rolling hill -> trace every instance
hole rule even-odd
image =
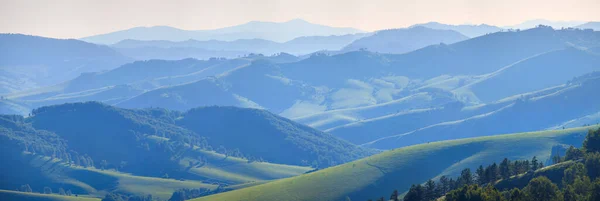
[[[67,40],[17,34],[0,34],[0,52],[4,52],[0,56],[0,94],[4,94],[33,88],[53,85],[74,78],[82,73],[89,72],[94,72],[113,69],[120,65],[131,61],[131,59],[120,54],[109,47],[71,39]]]
[[[302,55],[325,50],[335,51],[340,49],[354,41],[367,35],[368,34],[357,33],[359,34],[334,35],[326,36],[302,36],[282,43],[259,39],[240,39],[232,41],[226,41],[210,40],[206,41],[190,40],[176,42],[172,41],[159,40],[155,41],[144,41],[128,39],[119,42],[110,46],[121,53],[130,57],[138,59],[181,59],[188,58],[207,59],[211,57],[216,57],[235,58],[252,53],[270,55],[282,52],[297,55]]]
[[[125,30],[109,33],[82,38],[82,40],[94,43],[105,44],[113,44],[126,39],[145,40],[158,40],[183,41],[191,39],[200,40],[218,40],[231,41],[239,39],[260,39],[269,40],[277,42],[285,42],[301,36],[318,36],[341,35],[364,32],[353,28],[338,28],[315,24],[299,19],[295,19],[285,22],[270,22],[252,21],[244,24],[212,30],[184,30],[166,26],[146,27],[137,27]]]
[[[378,31],[373,35],[358,39],[342,49],[344,51],[354,51],[364,49],[375,52],[399,54],[412,51],[431,45],[443,43],[450,44],[468,39],[469,38],[455,31],[449,30],[439,30],[418,26],[405,29],[395,29]]]
[[[118,106],[130,108],[148,107],[152,106],[180,110],[185,110],[201,106],[209,106],[214,105],[248,107],[255,108],[266,108],[273,112],[278,113],[291,106],[295,101],[304,97],[310,96],[315,89],[290,80],[282,76],[280,65],[266,60],[256,60],[247,66],[243,66],[234,70],[224,73],[217,77],[211,77],[191,83],[162,88],[150,91],[118,104]],[[279,94],[279,98],[272,98],[271,94]]]
[[[19,200],[42,201],[99,201],[102,199],[96,198],[90,198],[82,197],[68,196],[54,195],[34,193],[30,193],[15,191],[4,190],[0,190],[0,199],[5,200]]]
[[[423,112],[433,110],[438,107],[452,107],[451,104],[460,104],[447,93],[432,91],[428,92],[420,92],[395,100],[378,104],[358,107],[330,110],[296,117],[292,120],[329,132],[339,127],[359,122],[364,125],[368,121],[389,117],[403,113],[414,113],[419,111]],[[430,109],[421,109],[423,108],[432,108]],[[378,134],[369,134],[373,136]],[[350,140],[353,138],[346,138]]]
[[[251,57],[227,60],[214,58],[207,60],[202,60],[188,59],[172,61],[159,60],[139,61],[129,63],[108,71],[82,74],[74,79],[52,86],[33,89],[11,94],[4,97],[0,106],[5,112],[2,114],[26,114],[33,108],[50,105],[74,102],[97,101],[103,102],[109,104],[117,104],[139,95],[148,90],[152,90],[165,86],[171,86],[200,80],[210,76],[217,75],[248,64],[254,59],[259,59]],[[269,57],[259,57],[261,58],[286,61],[284,60],[291,60],[281,53],[280,55]]]
[[[298,165],[302,165],[302,159],[312,163],[315,159],[318,164],[329,166],[329,162],[337,164],[366,156],[369,152],[332,136],[272,114],[263,110],[228,107],[218,107],[198,108],[181,113],[174,111],[156,109],[144,110],[132,110],[118,108],[91,102],[44,107],[34,110],[32,119],[28,119],[35,128],[47,130],[58,134],[70,142],[82,142],[68,147],[78,150],[83,150],[93,158],[98,157],[108,160],[113,157],[112,164],[117,164],[121,161],[137,161],[141,163],[152,162],[148,159],[143,159],[143,150],[133,147],[127,146],[128,139],[133,141],[141,135],[151,135],[163,137],[180,139],[204,149],[211,147],[215,149],[222,147],[230,151],[238,150],[245,156],[265,159],[270,162]],[[102,141],[110,142],[103,133],[109,133],[121,139],[122,144],[115,144],[111,146],[116,150],[123,149],[132,149],[131,155],[127,154],[121,154],[117,157],[105,152],[99,152]],[[260,147],[269,147],[277,145],[286,144],[289,150],[278,153],[263,152]],[[104,126],[98,124],[93,120],[101,116],[115,121],[114,126]],[[246,141],[255,139],[255,143],[241,143],[225,139],[245,138],[246,132],[254,134]],[[306,158],[290,160],[289,154],[301,155],[305,154]],[[259,139],[267,139],[278,141],[267,143]],[[89,136],[78,135],[79,132],[87,132]],[[256,121],[254,125],[247,125],[248,121]],[[88,144],[90,139],[96,139],[93,144]],[[82,122],[74,126],[68,126],[75,122]],[[304,145],[311,145],[312,149],[304,147],[300,149]],[[125,128],[136,128],[132,132]],[[96,127],[93,132],[85,131]],[[219,124],[228,124],[232,127],[223,126]],[[219,119],[219,122],[207,123]],[[161,160],[155,156],[156,160]]]
[[[473,94],[472,101],[485,103],[492,102],[508,97],[519,94],[541,90],[546,88],[560,85],[578,76],[595,71],[600,71],[600,54],[574,48],[573,47],[541,54],[515,63],[494,72],[488,74],[474,82],[453,90],[454,94],[463,94],[461,93]]]
[[[193,200],[210,200],[214,201],[225,200],[231,201],[241,200],[344,200],[348,198],[352,200],[362,200],[375,199],[382,195],[386,195],[396,189],[402,192],[408,190],[411,184],[422,183],[429,179],[444,175],[455,176],[459,174],[461,170],[468,167],[474,168],[482,164],[488,164],[500,161],[506,157],[512,160],[517,159],[529,159],[536,155],[542,161],[549,159],[553,146],[580,145],[588,129],[598,128],[594,126],[562,130],[557,130],[474,138],[430,143],[396,149],[356,161],[315,172],[251,187],[200,198]]]
[[[127,108],[138,108],[159,107],[174,110],[184,111],[195,107],[216,105],[229,106],[236,106],[254,108],[261,108],[256,104],[242,97],[227,92],[220,80],[213,78],[206,78],[192,83],[156,89],[151,91],[149,91],[117,104],[117,106]]]
[[[151,195],[158,198],[168,199],[174,191],[183,188],[199,188],[207,190],[213,190],[217,188],[217,185],[207,183],[197,180],[181,180],[156,177],[152,177],[138,176],[122,172],[111,170],[104,170],[88,167],[76,166],[64,163],[64,161],[38,155],[33,155],[29,153],[25,153],[11,158],[11,164],[4,170],[3,177],[9,179],[2,182],[2,189],[16,189],[12,187],[29,184],[34,192],[42,192],[43,187],[50,187],[55,193],[60,188],[71,191],[74,195],[79,195],[79,197],[101,197],[104,193],[111,192],[118,192],[127,194],[146,195]],[[8,168],[17,168],[12,170]]]
[[[366,156],[369,152],[330,135],[262,110],[252,109],[243,109],[232,107],[210,107],[188,110],[176,123],[181,126],[187,128],[206,137],[213,147],[223,146],[238,149],[243,153],[277,163],[300,165],[317,164],[324,166],[331,166]],[[304,164],[300,163],[305,160]]]
[[[514,25],[505,27],[507,28],[518,29],[528,29],[533,28],[539,25],[544,25],[552,27],[555,29],[560,29],[565,28],[576,27],[580,25],[586,23],[582,21],[558,21],[542,19],[535,19],[533,20],[528,20],[524,22]]]
[[[574,28],[587,29],[592,29],[596,31],[600,31],[600,22],[588,22],[584,24],[579,25]]]
[[[550,27],[543,26],[535,28],[521,31],[503,32],[499,32],[459,42],[449,45],[442,44],[428,47],[405,54],[390,56],[388,58],[392,61],[390,65],[396,67],[393,72],[395,73],[413,78],[429,78],[441,75],[478,75],[490,73],[521,60],[540,54],[562,49],[569,47],[592,48],[600,46],[600,32],[589,31],[573,29],[555,30]]]
[[[600,78],[597,73],[591,73],[574,79],[564,86],[557,89],[552,89],[550,93],[542,92],[537,95],[525,95],[510,102],[510,104],[496,110],[485,112],[462,119],[446,121],[419,128],[411,131],[401,132],[363,144],[369,147],[384,149],[389,149],[398,147],[435,141],[500,134],[505,133],[541,130],[561,125],[566,122],[583,117],[594,114],[600,111],[600,107],[594,100],[596,97],[595,93],[600,85]],[[503,122],[499,125],[497,122]]]
[[[429,22],[427,23],[417,24],[410,27],[415,27],[419,26],[426,27],[431,29],[446,30],[453,30],[462,34],[470,38],[478,37],[484,35],[501,31],[503,29],[502,28],[490,25],[485,24],[475,25],[454,25],[444,24],[437,22]]]
[[[209,107],[180,112],[157,109],[131,110],[118,108],[94,102],[49,106],[35,109],[28,118],[15,115],[0,115],[0,148],[3,154],[0,175],[4,178],[0,184],[0,189],[13,189],[28,183],[36,192],[46,186],[56,189],[63,188],[78,194],[100,196],[107,192],[120,192],[128,194],[144,195],[149,194],[166,200],[174,190],[184,188],[201,188],[207,191],[220,191],[258,184],[282,178],[299,175],[315,169],[309,166],[324,168],[371,155],[374,151],[363,149],[335,137],[262,110],[227,107]]]
[[[190,47],[169,47],[167,48],[150,46],[148,47],[120,48],[113,48],[117,51],[122,54],[137,60],[150,60],[154,59],[167,60],[180,60],[190,58],[199,59],[222,58],[236,58],[253,53],[249,51],[221,50],[213,50],[200,48]]]
[[[597,32],[578,30],[557,30],[547,27],[540,27],[533,29],[515,32],[498,32],[448,45],[433,45],[409,53],[397,55],[375,53],[367,51],[356,51],[333,55],[318,53],[296,62],[278,63],[260,61],[234,70],[212,79],[155,90],[119,103],[123,107],[134,108],[154,106],[180,110],[216,104],[246,107],[263,108],[275,113],[296,119],[309,115],[324,115],[302,123],[313,125],[323,125],[330,121],[334,126],[317,126],[321,129],[330,129],[341,124],[356,122],[360,119],[368,119],[380,117],[400,111],[436,107],[453,99],[460,101],[467,105],[492,103],[506,97],[541,90],[561,84],[576,76],[596,70],[598,59],[595,50],[600,44],[600,36]],[[377,108],[384,105],[393,106],[391,110],[386,111],[382,110],[376,114],[353,113],[363,107]],[[395,103],[410,103],[405,101],[424,96],[418,94],[425,93],[433,94],[412,105]],[[334,115],[334,110],[347,109],[353,108],[357,110],[345,110],[344,114],[330,117],[325,115]],[[547,77],[537,77],[541,71],[551,72]],[[512,76],[519,79],[505,79]]]

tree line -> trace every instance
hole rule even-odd
[[[412,185],[408,192],[402,198],[397,190],[392,191],[389,201],[430,201],[442,198],[446,201],[596,201],[600,200],[600,129],[589,131],[584,141],[582,148],[568,147],[565,156],[554,156],[552,160],[558,169],[561,165],[565,165],[564,171],[559,172],[552,176],[553,180],[543,176],[539,176],[529,179],[525,187],[499,190],[495,187],[502,181],[506,180],[524,178],[528,175],[534,175],[535,171],[545,166],[535,156],[530,160],[520,160],[512,161],[506,158],[499,164],[494,163],[485,167],[480,165],[473,174],[469,168],[462,170],[460,176],[453,178],[442,176],[437,181],[429,180],[424,184]],[[387,200],[382,196],[378,201]]]
[[[17,191],[31,193],[35,193],[28,183],[24,185],[22,185],[17,189],[16,189]],[[67,189],[66,192],[63,188],[59,188],[57,193],[60,195],[67,196],[73,196],[71,195],[77,196],[77,195],[72,193],[71,190]],[[46,186],[42,189],[44,190],[41,192],[39,193],[46,194],[53,194],[53,192],[52,188]]]

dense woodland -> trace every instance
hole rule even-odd
[[[436,181],[430,180],[423,184],[412,185],[410,189],[402,198],[397,190],[392,193],[389,200],[397,201],[401,200],[408,201],[429,201],[442,199],[448,201],[593,201],[600,200],[600,129],[589,131],[583,143],[583,147],[578,149],[572,146],[567,149],[565,156],[555,155],[552,160],[554,165],[546,167],[535,157],[531,160],[523,160],[511,161],[505,158],[500,164],[494,163],[485,167],[480,165],[474,173],[468,168],[463,170],[458,178],[441,177]],[[382,197],[377,200],[388,200]]]

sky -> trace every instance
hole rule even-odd
[[[77,38],[142,26],[152,26],[165,25],[190,30],[214,29],[241,24],[251,21],[265,21],[282,22],[294,19],[303,19],[313,23],[339,27],[352,27],[367,31],[373,31],[382,29],[406,27],[418,23],[434,21],[450,24],[479,24],[483,23],[501,26],[514,25],[531,19],[545,19],[557,21],[600,21],[600,0],[194,0],[0,0],[0,33],[19,33],[58,38]]]

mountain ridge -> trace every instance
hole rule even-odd
[[[161,40],[182,41],[190,39],[204,40],[209,39],[231,40],[240,39],[250,39],[257,38],[270,40],[278,42],[284,42],[301,36],[322,35],[341,35],[353,33],[360,33],[364,31],[352,28],[338,28],[315,24],[302,20],[297,19],[284,22],[268,22],[252,21],[244,24],[216,29],[210,30],[194,30],[190,31],[166,26],[144,27],[136,27],[120,31],[80,38],[85,41],[104,44],[111,44],[126,39],[155,40]]]

